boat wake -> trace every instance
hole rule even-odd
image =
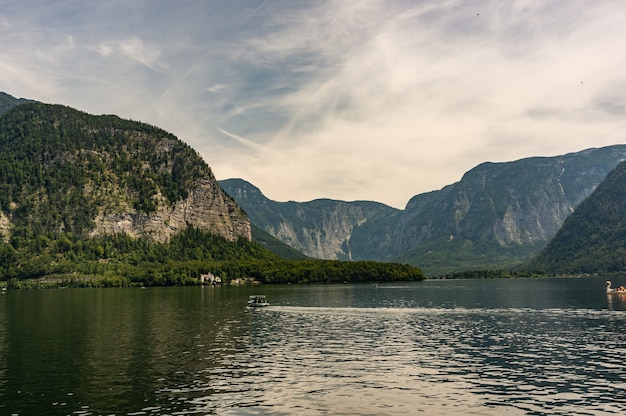
[[[457,307],[453,308],[429,307],[326,307],[300,306],[281,306],[273,305],[266,310],[280,313],[303,314],[333,315],[337,314],[350,315],[367,315],[404,314],[427,315],[476,315],[480,314],[501,315],[555,315],[605,318],[608,316],[618,316],[626,317],[626,311],[614,310],[570,309],[553,308],[549,309],[517,308],[475,308]]]

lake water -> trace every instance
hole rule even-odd
[[[299,286],[149,288],[145,289],[86,289],[10,291],[0,297],[0,415],[320,415],[398,415],[403,414],[446,415],[609,415],[626,413],[626,295],[606,296],[602,277],[589,278],[429,281],[406,284]],[[252,312],[244,306],[248,294],[265,293],[273,306]],[[626,278],[614,278],[614,284],[626,284]]]

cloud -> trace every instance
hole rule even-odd
[[[261,188],[265,194],[277,200],[322,198],[378,200],[401,208],[413,195],[439,188],[460,179],[463,173],[481,162],[513,160],[534,155],[555,155],[624,141],[626,103],[620,93],[626,84],[626,53],[622,44],[626,34],[626,7],[621,1],[443,0],[385,0],[294,2],[288,0],[186,3],[113,1],[91,6],[72,0],[37,8],[26,0],[0,12],[0,30],[5,40],[0,45],[0,89],[20,96],[67,104],[95,113],[113,113],[155,124],[173,132],[200,152],[219,178],[243,177]]]
[[[145,66],[155,71],[162,72],[166,70],[168,65],[161,61],[160,62],[161,52],[157,46],[146,46],[143,40],[133,35],[123,40],[115,41],[105,41],[98,44],[94,48],[102,57],[109,57],[115,54],[120,54]]]
[[[10,21],[6,18],[1,15],[0,16],[0,32],[2,32],[10,30],[12,27],[12,25]]]
[[[239,143],[244,145],[248,147],[263,151],[265,149],[264,147],[259,145],[253,141],[229,132],[223,129],[219,128],[217,128],[217,130],[226,136],[234,140]]]
[[[431,183],[432,189],[459,179],[464,171],[485,160],[508,160],[547,152],[574,151],[557,137],[570,137],[582,149],[600,138],[592,108],[619,113],[622,108],[618,99],[597,100],[598,86],[580,80],[611,75],[601,83],[623,77],[613,72],[625,60],[622,53],[607,57],[607,47],[617,51],[620,37],[607,39],[604,30],[622,33],[615,14],[624,14],[618,3],[600,12],[586,12],[582,1],[564,7],[555,3],[503,2],[476,4],[481,12],[454,1],[418,5],[371,1],[355,3],[335,2],[304,11],[299,15],[283,14],[273,23],[278,30],[247,42],[250,49],[240,54],[260,69],[281,64],[281,82],[293,86],[256,108],[271,107],[281,120],[279,131],[271,130],[270,147],[292,146],[291,155],[310,155],[306,168],[301,162],[296,172],[320,178],[319,188],[331,190],[332,195],[371,195],[374,187],[389,201],[385,189],[398,189],[396,183],[404,183],[407,188],[426,190],[419,183]],[[368,185],[352,186],[367,171],[380,173]],[[289,171],[294,168],[285,161],[275,160],[271,169]],[[299,193],[302,189],[287,189],[281,195]],[[607,126],[611,140],[618,126]],[[349,190],[343,183],[351,183]]]

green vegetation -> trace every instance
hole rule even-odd
[[[6,93],[0,92],[0,116],[12,108],[18,105],[30,102],[32,102],[31,100],[23,99],[18,99]]]
[[[163,198],[171,204],[186,196],[196,179],[211,175],[210,169],[194,150],[171,134],[153,126],[112,116],[93,116],[64,106],[30,103],[13,107],[0,118],[0,209],[15,223],[14,236],[27,239],[35,235],[45,234],[50,230],[59,230],[82,236],[93,228],[93,219],[99,211],[114,211],[125,205],[148,214],[156,209],[156,198]]]
[[[151,243],[145,240],[132,238],[124,234],[84,240],[71,233],[37,235],[27,240],[20,238],[8,243],[0,243],[0,281],[10,288],[28,287],[86,286],[93,287],[128,286],[134,285],[155,286],[200,284],[200,274],[211,273],[222,278],[225,283],[237,280],[265,283],[324,283],[411,280],[421,280],[424,276],[420,270],[406,265],[371,262],[352,262],[309,260],[284,260],[258,244],[241,239],[233,243],[219,236],[190,227],[176,236],[168,243]]]
[[[511,245],[507,247],[498,247],[488,242],[482,241],[473,241],[459,237],[454,239],[446,238],[436,239],[417,245],[403,255],[398,257],[398,261],[409,264],[418,265],[426,271],[429,276],[440,275],[448,276],[453,275],[457,272],[464,273],[482,273],[486,270],[516,270],[528,259],[542,247],[538,245],[527,244],[523,245]]]
[[[548,273],[571,274],[581,274],[598,273],[607,274],[625,272],[626,265],[626,162],[621,162],[606,178],[586,200],[581,203],[566,221],[546,248],[526,265],[527,269],[540,270]]]
[[[456,272],[438,276],[436,278],[447,279],[473,279],[496,278],[510,278],[533,277],[540,277],[545,275],[541,273],[530,273],[526,271],[514,270],[471,270],[469,271]]]
[[[295,260],[300,260],[309,259],[309,258],[297,250],[289,246],[272,236],[268,233],[253,225],[251,226],[252,232],[252,240],[276,254],[281,258]]]

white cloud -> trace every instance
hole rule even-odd
[[[528,156],[560,154],[624,141],[626,103],[621,93],[626,85],[626,52],[622,46],[626,35],[626,4],[621,1],[561,0],[451,0],[443,1],[383,0],[299,2],[284,0],[177,4],[114,1],[94,8],[70,0],[44,8],[20,7],[2,13],[0,29],[7,40],[0,45],[0,90],[21,96],[68,104],[94,113],[113,113],[150,122],[173,132],[202,153],[219,178],[241,177],[255,184],[271,198],[305,200],[317,197],[378,200],[401,208],[414,194],[439,188],[459,179],[465,171],[484,161],[506,161]]]
[[[102,43],[95,47],[95,50],[101,55],[105,57],[109,56],[112,53],[113,49],[110,44]]]
[[[217,128],[217,130],[226,136],[234,140],[239,143],[251,148],[262,151],[266,149],[264,147],[259,145],[253,141],[242,137],[232,133],[220,128]]]
[[[143,40],[134,35],[122,40],[100,42],[94,49],[104,57],[108,57],[115,53],[118,53],[145,66],[150,69],[161,72],[167,69],[167,64],[161,61],[161,52],[157,46],[146,46]]]

